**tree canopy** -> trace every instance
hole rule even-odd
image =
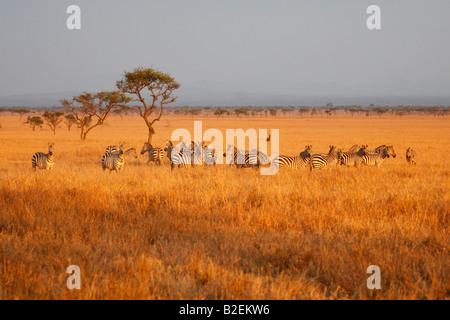
[[[122,79],[116,82],[116,86],[121,92],[131,94],[136,97],[134,101],[139,103],[133,106],[138,110],[139,114],[144,120],[148,128],[148,143],[151,144],[152,136],[156,133],[153,126],[155,122],[160,120],[164,110],[164,106],[175,101],[177,97],[173,95],[173,91],[179,88],[180,84],[170,75],[150,67],[148,68],[139,67],[130,72],[125,72]],[[148,101],[145,97],[149,95]]]

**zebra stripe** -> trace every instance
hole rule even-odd
[[[330,149],[328,154],[315,154],[311,156],[310,165],[310,170],[317,169],[322,169],[328,167],[337,165],[339,157],[341,153],[341,151],[340,150],[336,150],[336,146],[330,146]]]
[[[416,164],[416,158],[417,156],[416,151],[409,147],[406,152],[406,159],[409,164],[417,165]]]
[[[375,154],[364,154],[362,157],[362,162],[364,165],[371,166],[376,166],[379,168],[383,163],[386,159],[390,157],[388,150],[385,148],[383,148]]]
[[[54,164],[53,155],[53,151],[54,143],[49,143],[48,148],[48,153],[46,154],[42,152],[36,152],[32,157],[32,170],[36,172],[36,167],[40,169],[42,169],[51,170]]]
[[[362,157],[366,152],[365,148],[367,147],[363,145],[356,153],[356,151],[352,152],[342,152],[339,158],[339,164],[347,166],[354,166],[358,167],[361,165],[362,161]]]
[[[279,167],[286,167],[292,169],[305,168],[309,163],[311,158],[312,146],[305,146],[305,150],[298,155],[300,156],[289,156],[281,155],[277,157],[273,160],[275,165]]]
[[[226,150],[226,151],[223,155],[225,158],[227,155],[232,155],[232,158],[229,164],[232,165],[234,164],[237,168],[247,168],[253,166],[250,162],[250,155],[249,151],[245,150],[238,150],[235,146],[229,145],[228,146]],[[255,158],[253,157],[252,161],[255,161]]]
[[[107,169],[111,171],[110,172],[114,170],[118,173],[123,167],[125,162],[124,159],[124,154],[123,150],[119,150],[119,152],[118,153],[114,153],[108,152],[103,155],[102,160],[102,168],[103,170]]]
[[[122,149],[124,148],[124,144],[125,143],[121,142],[120,141],[119,146],[111,145],[107,147],[106,146],[105,153],[117,153]]]
[[[152,145],[146,142],[145,142],[143,147],[141,151],[141,155],[145,153],[146,152],[148,152],[148,159],[147,164],[151,162],[153,162],[160,166],[161,165],[161,161],[164,155],[162,148],[157,147],[155,148],[152,147]]]
[[[216,149],[212,148],[208,146],[204,146],[203,152],[204,162],[207,165],[216,165],[218,157],[218,153],[217,153]]]
[[[164,151],[168,152],[167,153],[167,156],[169,159],[171,163],[171,169],[172,171],[175,166],[178,167],[188,167],[192,165],[191,154],[192,154],[192,149],[190,149],[191,151],[189,152],[183,152],[183,150],[186,150],[186,144],[183,142],[176,146],[173,146],[173,144],[171,141],[167,141],[166,144]]]

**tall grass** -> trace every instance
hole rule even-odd
[[[325,152],[331,143],[347,149],[354,143],[368,143],[372,148],[382,144],[393,144],[398,158],[387,160],[381,168],[338,168],[317,172],[284,170],[273,176],[262,176],[255,170],[221,166],[214,168],[191,168],[171,171],[166,157],[162,166],[145,165],[147,155],[129,159],[121,173],[101,171],[100,160],[106,146],[122,140],[140,150],[147,134],[140,118],[112,118],[107,125],[93,132],[86,142],[79,141],[77,133],[60,129],[54,137],[49,130],[33,132],[19,125],[18,118],[3,118],[0,139],[2,148],[0,171],[0,298],[5,299],[449,299],[449,195],[450,183],[448,119],[431,117],[389,118],[342,117],[326,119],[268,119],[224,120],[204,119],[203,128],[280,128],[280,153],[295,155],[307,144],[312,144],[314,152]],[[55,166],[53,171],[31,171],[31,155],[37,151],[46,151],[48,141],[55,141]],[[163,120],[157,128],[154,145],[162,146],[175,128],[184,127],[193,131],[193,121],[172,117],[168,126]],[[367,267],[374,264],[381,268],[382,290],[370,290],[366,288]],[[81,268],[81,290],[68,290],[66,268],[73,263]],[[404,153],[410,145],[419,153],[418,166],[407,166]]]

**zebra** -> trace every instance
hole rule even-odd
[[[311,145],[307,145],[306,147],[305,145],[305,150],[298,155],[300,156],[287,156],[281,155],[277,157],[273,160],[274,164],[279,167],[286,167],[292,169],[304,168],[309,164],[311,157],[312,150],[312,146]]]
[[[387,148],[381,148],[383,149],[379,149],[377,153],[373,154],[367,154],[367,153],[362,156],[362,162],[364,165],[371,166],[376,166],[379,168],[387,158],[391,157]]]
[[[416,165],[416,159],[417,155],[415,151],[410,147],[409,147],[406,152],[406,159],[409,164]]]
[[[118,153],[121,147],[123,150],[124,146],[124,142],[119,142],[119,146],[111,145],[107,147],[106,148],[105,153]]]
[[[108,169],[110,172],[114,170],[117,172],[121,171],[124,165],[124,152],[122,147],[121,146],[118,153],[108,152],[105,153],[102,158],[102,168],[103,170]]]
[[[341,165],[350,166],[354,166],[358,167],[361,165],[362,161],[362,157],[365,153],[366,155],[365,145],[364,145],[356,152],[357,151],[351,152],[342,152],[339,158],[339,164]]]
[[[252,149],[253,155],[254,156],[251,156],[249,151],[245,150],[240,150],[236,148],[236,147],[232,145],[228,145],[226,152],[222,154],[224,155],[222,156],[226,157],[228,153],[232,155],[232,159],[229,164],[231,165],[235,164],[236,168],[248,168],[257,165],[258,161],[258,157],[256,155],[256,151],[255,153]],[[250,158],[252,158],[252,162],[251,163]]]
[[[125,151],[124,150],[124,155],[131,155],[136,159],[138,158],[136,149],[137,148],[134,147],[130,148]]]
[[[366,154],[370,154],[373,155],[379,153],[382,149],[386,149],[388,151],[389,155],[393,157],[394,159],[397,155],[395,154],[394,147],[392,146],[388,146],[384,144],[383,145],[376,147],[375,150],[366,150]],[[367,149],[367,146],[366,147]]]
[[[41,169],[51,170],[54,164],[53,155],[53,153],[54,143],[49,143],[48,146],[48,153],[46,154],[42,152],[36,152],[32,157],[32,170],[35,171],[37,166],[40,170]]]
[[[162,148],[156,147],[158,148],[153,148],[152,145],[147,142],[145,142],[143,147],[141,151],[141,155],[142,155],[146,152],[148,152],[148,159],[147,164],[151,162],[153,162],[157,164],[159,166],[161,165],[161,161],[164,155]]]
[[[124,166],[125,162],[124,156],[130,154],[137,158],[136,148],[132,147],[125,151],[123,151],[123,147],[122,144],[117,153],[109,152],[107,152],[103,155],[102,160],[102,168],[103,170],[108,169],[110,172],[114,170],[117,172],[121,171]]]
[[[365,149],[369,146],[365,145],[361,145],[361,146],[358,144],[356,144],[349,148],[350,149],[346,152],[349,153],[353,153],[357,152],[363,148]]]
[[[168,157],[171,163],[171,169],[172,171],[175,166],[179,168],[182,167],[188,167],[192,165],[191,154],[192,154],[192,150],[191,148],[191,152],[187,153],[182,151],[186,149],[186,144],[182,141],[179,146],[173,146],[173,144],[171,141],[167,141],[165,146],[164,151],[166,151]],[[175,151],[180,150],[177,152]]]
[[[311,156],[310,165],[310,170],[316,169],[320,169],[328,167],[337,165],[341,152],[341,150],[336,150],[336,146],[331,146],[330,144],[330,149],[328,154],[315,154]]]
[[[218,156],[218,154],[215,148],[211,148],[210,146],[204,145],[203,148],[203,153],[204,161],[205,165],[216,165]]]

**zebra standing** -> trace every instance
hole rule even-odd
[[[118,153],[121,147],[122,149],[124,148],[124,144],[126,143],[122,142],[119,142],[119,146],[111,145],[107,147],[106,148],[105,153]]]
[[[304,168],[309,164],[311,157],[312,150],[312,146],[311,145],[307,145],[306,147],[305,145],[305,150],[299,154],[300,155],[295,157],[293,156],[287,156],[281,155],[277,157],[273,160],[275,165],[279,167],[286,167],[292,169]]]
[[[388,150],[385,148],[383,148],[378,150],[375,154],[367,154],[367,153],[362,156],[362,162],[364,165],[371,166],[376,166],[379,168],[383,163],[386,159],[390,157]]]
[[[258,163],[257,162],[257,158],[255,154],[252,158],[253,163],[250,162],[250,158],[251,156],[249,151],[245,150],[240,150],[235,147],[237,146],[229,145],[228,146],[226,150],[226,151],[223,155],[225,158],[228,154],[232,155],[232,158],[229,164],[231,165],[235,164],[236,168],[247,168],[253,166]],[[256,162],[255,160],[256,157]]]
[[[409,164],[416,165],[416,159],[417,155],[415,151],[410,147],[409,147],[406,152],[406,159]]]
[[[356,150],[352,147],[348,152],[342,152],[339,158],[339,164],[341,165],[350,166],[354,166],[358,167],[361,165],[362,161],[362,157],[365,153],[366,155],[365,145],[364,145],[356,152],[357,151],[350,152],[351,149]]]
[[[111,172],[113,170],[117,172],[121,171],[124,166],[125,162],[124,156],[127,155],[131,155],[135,157],[133,158],[137,158],[137,155],[136,148],[132,147],[125,151],[123,151],[123,145],[121,145],[118,152],[107,152],[103,155],[102,160],[102,168],[103,170],[107,169]]]
[[[167,140],[166,145],[164,151],[166,151],[168,157],[171,163],[171,169],[172,171],[175,166],[179,168],[182,167],[187,167],[192,165],[191,155],[192,153],[192,149],[190,149],[190,152],[183,152],[183,150],[189,149],[184,142],[180,143],[180,145],[175,146],[174,147],[172,142]]]
[[[328,167],[337,165],[341,152],[341,150],[336,150],[336,146],[331,146],[330,144],[330,149],[328,154],[315,154],[311,156],[310,165],[310,170],[316,169],[320,169]]]
[[[387,148],[389,146],[385,145],[380,145],[382,146],[379,146],[373,150],[366,150],[366,154],[370,155],[374,155],[380,152],[383,148]],[[367,149],[367,146],[366,147]]]
[[[105,153],[102,158],[102,168],[103,170],[108,169],[110,172],[114,170],[117,172],[121,171],[124,165],[124,152],[122,148],[120,148],[118,153],[108,152]]]
[[[46,154],[42,152],[36,152],[32,157],[32,170],[35,171],[37,166],[40,170],[41,169],[51,170],[54,164],[53,155],[53,153],[54,143],[49,143],[48,146],[48,153]]]
[[[203,151],[204,163],[207,165],[216,165],[217,162],[218,154],[215,148],[211,148],[210,146],[206,145],[203,146]]]
[[[161,148],[157,147],[158,148],[153,148],[152,145],[147,142],[145,142],[143,147],[141,151],[141,155],[142,155],[146,152],[148,152],[148,159],[147,164],[151,162],[153,162],[157,164],[159,166],[161,165],[161,161],[164,155],[163,151]]]

